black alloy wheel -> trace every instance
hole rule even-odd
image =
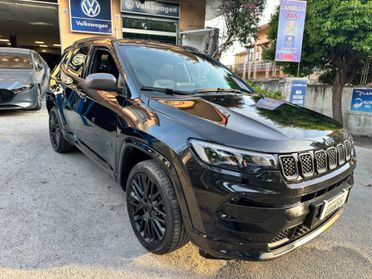
[[[156,184],[145,173],[138,173],[132,180],[131,184],[132,184],[129,202],[132,207],[132,214],[136,229],[140,234],[143,240],[147,243],[154,245],[159,244],[164,237],[166,230],[166,212],[163,199]]]
[[[52,107],[52,108],[49,113],[49,134],[51,143],[54,150],[59,153],[65,153],[70,151],[74,149],[74,146],[73,146],[67,142],[63,135],[60,122],[58,118],[57,111],[56,107]]]
[[[170,179],[160,165],[154,160],[149,160],[138,163],[132,170],[127,181],[126,193],[127,199],[127,208],[132,227],[137,237],[141,243],[147,250],[156,254],[164,254],[169,253],[185,245],[188,241],[188,237],[182,219],[182,217],[175,191]]]

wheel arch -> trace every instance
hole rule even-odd
[[[190,213],[188,209],[187,203],[178,173],[176,168],[171,161],[166,158],[161,154],[155,150],[145,144],[134,139],[127,139],[122,145],[120,152],[120,156],[118,162],[118,172],[117,179],[119,183],[125,192],[127,179],[131,170],[134,166],[140,162],[153,159],[157,161],[162,168],[166,173],[171,182],[175,188],[176,193],[179,204],[181,211],[182,216],[187,230],[192,230],[192,223]]]

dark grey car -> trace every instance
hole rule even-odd
[[[50,70],[48,66],[41,56],[33,50],[13,48],[0,48],[0,110],[19,109],[40,109],[42,105],[42,98],[47,88],[50,74]]]

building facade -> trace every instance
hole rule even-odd
[[[63,49],[67,47],[77,40],[91,36],[110,35],[118,38],[141,39],[147,39],[170,43],[177,43],[179,38],[179,33],[184,31],[204,28],[205,20],[205,0],[146,1],[142,0],[59,0],[59,20],[61,44]],[[102,21],[103,23],[111,17],[111,28],[108,28],[101,34],[98,21],[97,27],[87,31],[81,24],[88,25],[95,22],[98,16],[94,17],[99,8],[96,3],[99,5],[102,13],[104,9],[111,11],[106,11],[110,16]],[[77,26],[78,21],[80,21],[80,26]]]
[[[235,63],[233,68],[236,73],[245,79],[252,80],[257,80],[273,78],[278,78],[287,77],[280,68],[274,62],[270,61],[265,61],[263,58],[263,51],[269,47],[269,41],[267,33],[269,29],[269,24],[264,24],[266,25],[259,26],[256,33],[255,38],[251,45],[248,46],[246,51],[239,53],[235,55]]]
[[[63,50],[77,40],[94,36],[113,36],[117,38],[144,39],[173,43],[179,43],[183,31],[203,29],[205,24],[206,0],[174,0],[170,1],[138,0],[0,0],[0,46],[32,49],[40,53],[52,68],[59,60]]]

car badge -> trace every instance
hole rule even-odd
[[[333,138],[327,137],[329,138],[323,138],[323,144],[327,146],[327,147],[330,146],[331,146],[335,144],[335,140]]]

